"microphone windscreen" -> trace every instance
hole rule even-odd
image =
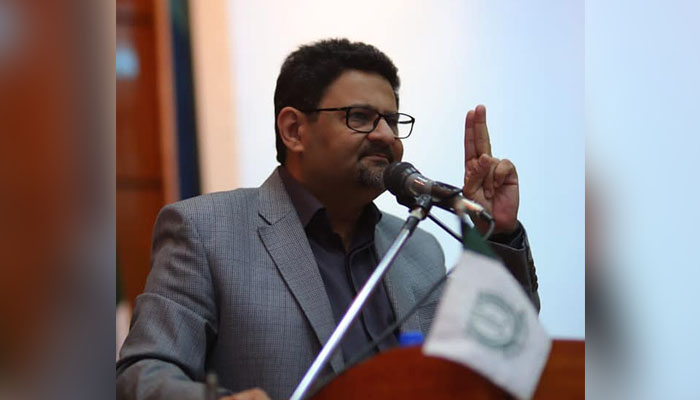
[[[419,171],[411,164],[407,162],[395,162],[391,164],[384,170],[383,177],[385,188],[395,195],[398,203],[407,207],[410,209],[414,208],[416,203],[416,197],[409,189],[406,182],[409,177],[414,174],[420,175]]]
[[[418,172],[413,165],[407,162],[394,162],[384,169],[383,180],[386,189],[396,196],[403,196],[407,194],[407,191],[405,187],[405,182],[408,176],[414,173]]]

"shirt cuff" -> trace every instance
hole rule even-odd
[[[489,239],[490,241],[504,245],[510,247],[514,249],[524,249],[524,229],[521,223],[518,220],[518,226],[513,232],[509,233],[501,233],[492,235]]]

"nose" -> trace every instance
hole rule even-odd
[[[384,142],[388,145],[393,144],[396,139],[394,132],[383,117],[381,117],[375,129],[367,135],[367,139],[374,141],[380,141]]]

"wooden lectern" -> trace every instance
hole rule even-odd
[[[508,394],[482,376],[468,368],[456,363],[439,358],[424,356],[419,347],[409,347],[391,350],[370,359],[344,372],[313,396],[312,400],[378,399],[510,399]],[[541,377],[533,399],[585,399],[585,342],[578,340],[554,340],[549,358]]]

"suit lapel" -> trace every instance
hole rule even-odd
[[[315,259],[304,230],[279,176],[276,170],[260,188],[259,213],[266,223],[258,228],[261,239],[283,278],[309,322],[320,343],[325,344],[335,328],[335,322],[329,300]],[[337,373],[343,368],[342,352],[337,350],[330,363],[333,370]]]
[[[414,306],[416,301],[414,294],[410,287],[407,287],[407,283],[411,281],[409,274],[410,270],[409,266],[415,263],[412,260],[404,256],[400,251],[394,262],[387,272],[384,279],[388,295],[394,311],[395,317],[398,319],[406,315],[410,308]],[[375,245],[379,258],[383,257],[394,239],[397,232],[392,233],[388,232],[380,220],[375,231]],[[414,312],[400,328],[400,332],[411,331],[420,331],[420,325],[418,316]]]

